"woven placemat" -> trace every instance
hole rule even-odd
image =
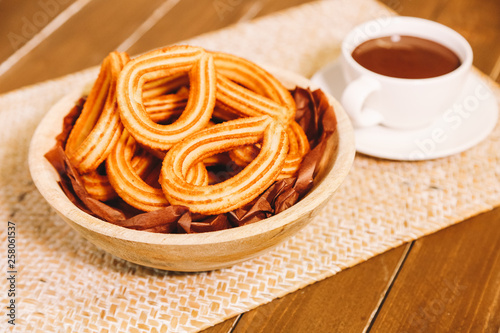
[[[482,143],[460,154],[437,160],[411,163],[380,160],[364,156],[357,156],[351,173],[320,216],[292,239],[265,255],[224,270],[202,273],[174,273],[142,267],[114,257],[98,249],[65,224],[47,204],[35,188],[28,172],[27,155],[30,138],[37,124],[50,107],[66,93],[78,87],[97,74],[95,68],[0,96],[0,184],[1,244],[6,249],[6,232],[8,219],[16,223],[18,258],[16,330],[20,332],[189,332],[208,327],[303,287],[405,242],[433,232],[500,204],[500,126]],[[340,40],[353,26],[371,18],[392,15],[382,5],[370,0],[330,0],[310,4],[193,39],[189,42],[216,50],[236,53],[254,60],[282,67],[309,76],[338,55]],[[485,79],[500,101],[500,89]],[[5,316],[0,322],[0,332],[8,326]],[[2,291],[0,304],[7,304],[7,295]],[[7,272],[6,259],[0,263],[3,272]]]

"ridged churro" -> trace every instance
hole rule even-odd
[[[310,147],[308,139],[301,126],[297,122],[293,121],[289,125],[286,130],[289,140],[289,149],[285,163],[281,172],[278,179],[281,179],[296,176],[301,164],[304,157],[309,151]]]
[[[83,184],[90,196],[103,202],[118,197],[136,209],[149,212],[171,205],[187,206],[192,213],[215,215],[230,212],[253,201],[278,179],[295,176],[309,147],[308,139],[300,126],[295,121],[296,105],[291,93],[273,76],[264,69],[245,59],[229,54],[206,51],[202,48],[184,45],[168,47],[149,52],[130,60],[125,53],[112,52],[103,61],[100,73],[71,132],[66,144],[66,153],[81,175]]]
[[[146,173],[146,169],[152,170],[156,167],[154,164],[155,157],[150,154],[142,155],[139,161],[135,163],[133,161],[138,146],[134,138],[129,134],[127,130],[123,130],[122,136],[117,144],[106,160],[106,170],[110,183],[120,197],[130,205],[138,209],[145,211],[152,211],[169,205],[168,201],[165,197],[161,189],[152,186],[142,179]],[[198,163],[191,168],[187,175],[187,181],[199,185],[208,184],[208,175],[203,163]]]
[[[246,59],[230,54],[218,52],[214,52],[215,65],[218,73],[223,75],[230,80],[258,94],[269,98],[280,105],[284,106],[287,110],[285,123],[294,119],[296,108],[295,101],[288,90],[272,75],[261,67]]]
[[[285,128],[289,139],[289,149],[285,163],[278,179],[282,179],[295,176],[299,169],[303,159],[309,150],[309,143],[307,137],[299,124],[294,121]],[[257,155],[260,149],[259,145],[247,145],[249,146],[240,147],[229,152],[230,157],[238,166],[243,167],[249,164]]]
[[[107,201],[116,198],[117,194],[109,182],[107,175],[100,175],[97,171],[93,171],[88,173],[81,175],[83,185],[91,197],[97,200],[102,201]]]
[[[163,95],[148,99],[144,101],[144,106],[149,117],[153,122],[158,123],[166,121],[179,116],[183,112],[186,107],[188,99],[189,93],[188,89],[184,89],[174,94],[169,94]]]
[[[106,171],[111,184],[119,196],[130,205],[138,209],[145,211],[152,211],[167,206],[168,202],[160,189],[157,189],[147,184],[133,168],[131,162],[137,147],[135,139],[129,135],[128,131],[124,130],[120,139],[113,150],[109,155],[106,161]]]
[[[117,93],[116,88],[116,84],[119,75],[123,67],[128,60],[128,56],[124,53],[112,52],[103,61],[99,75],[92,88],[84,105],[83,109],[72,130],[66,143],[65,151],[72,164],[82,173],[93,171],[104,161],[109,153],[120,137],[122,126],[120,120],[116,98]]]
[[[288,139],[284,126],[267,116],[245,118],[229,121],[209,127],[194,134],[173,147],[167,154],[163,163],[160,178],[160,184],[165,195],[172,204],[188,206],[192,212],[206,214],[218,214],[228,212],[253,200],[275,181],[281,171],[288,152]],[[231,150],[237,147],[256,143],[262,141],[262,147],[257,157],[239,173],[231,178],[218,184],[199,186],[187,182],[187,173],[191,167],[209,156]]]
[[[251,117],[263,115],[267,115],[274,118],[278,121],[281,121],[286,124],[293,120],[289,111],[286,107],[279,104],[270,99],[243,87],[219,74],[217,80],[217,96],[216,105],[221,109],[240,117]],[[293,115],[296,114],[294,110]]]
[[[159,77],[159,78],[151,81],[145,82],[142,91],[142,96],[143,100],[145,100],[172,93],[180,88],[189,84],[189,76],[185,73],[181,73],[176,74],[163,77]]]
[[[127,64],[120,75],[118,82],[118,101],[121,119],[124,125],[133,137],[140,143],[153,149],[167,151],[177,142],[203,128],[207,125],[211,117],[215,103],[216,89],[216,74],[212,56],[200,48],[188,46],[174,46],[167,48],[150,52],[134,59]],[[189,71],[190,85],[188,101],[185,109],[177,120],[171,124],[163,125],[156,123],[149,118],[142,100],[142,92],[144,82]]]

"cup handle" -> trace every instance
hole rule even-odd
[[[361,77],[347,85],[342,95],[341,102],[353,122],[354,127],[367,127],[377,125],[381,123],[383,119],[383,117],[381,113],[370,108],[363,107],[367,98],[374,92],[380,90],[380,83],[376,80],[362,75]]]

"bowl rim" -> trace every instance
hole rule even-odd
[[[324,92],[333,107],[337,120],[337,127],[338,143],[333,166],[319,183],[296,204],[282,212],[258,222],[242,226],[218,231],[194,234],[169,234],[155,233],[125,228],[102,220],[86,213],[74,205],[64,193],[57,183],[58,175],[50,163],[45,159],[44,154],[55,145],[55,135],[49,135],[54,123],[58,120],[62,125],[62,119],[76,102],[88,88],[81,86],[65,96],[50,108],[39,124],[31,140],[28,159],[31,176],[38,190],[53,209],[74,223],[93,232],[125,241],[155,245],[190,246],[230,242],[244,239],[280,229],[308,214],[321,203],[327,200],[337,189],[346,177],[353,163],[355,154],[354,131],[347,115],[339,102],[328,93]],[[304,77],[292,72],[272,66],[263,66],[287,86],[287,82],[305,88],[318,89],[313,83]],[[60,126],[55,133],[62,131]]]

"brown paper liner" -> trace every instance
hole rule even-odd
[[[282,212],[295,204],[311,189],[321,158],[325,151],[327,140],[335,131],[337,122],[334,111],[325,94],[320,90],[313,91],[298,87],[292,92],[297,106],[296,121],[304,130],[307,136],[312,150],[305,156],[300,168],[296,177],[284,179],[277,181],[252,202],[231,212],[214,216],[207,216],[191,213],[187,207],[173,205],[151,212],[142,212],[130,206],[120,199],[104,203],[90,197],[81,180],[78,172],[71,164],[64,151],[65,143],[70,132],[83,107],[84,99],[80,99],[64,119],[62,132],[56,137],[57,144],[45,156],[57,171],[60,177],[59,185],[70,200],[78,207],[89,214],[108,222],[127,228],[160,233],[195,233],[215,231],[244,225],[256,222]],[[234,173],[235,165],[228,165],[217,177],[224,178],[223,172]]]

